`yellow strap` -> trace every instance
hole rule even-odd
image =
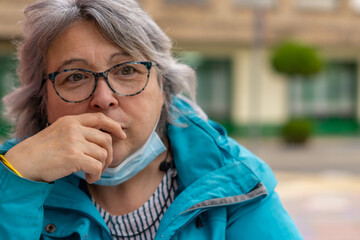
[[[16,174],[21,177],[23,177],[11,164],[7,161],[3,155],[0,155],[0,159],[5,166],[6,166]]]

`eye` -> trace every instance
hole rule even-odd
[[[132,75],[134,73],[135,69],[133,67],[129,66],[124,66],[120,68],[118,72],[120,74],[126,76]]]
[[[76,73],[72,74],[65,79],[73,82],[78,82],[83,80],[87,78],[88,77],[80,73]]]

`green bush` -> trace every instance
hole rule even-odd
[[[282,129],[282,136],[285,142],[291,144],[302,144],[306,143],[309,138],[312,134],[313,129],[311,121],[306,119],[292,119],[285,124]]]
[[[310,75],[314,74],[318,72],[322,69],[323,65],[323,61],[318,55],[314,48],[301,44],[294,42],[286,42],[277,46],[274,51],[271,59],[273,68],[277,71],[284,74],[289,75]]]

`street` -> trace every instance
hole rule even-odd
[[[279,183],[277,190],[285,207],[294,220],[305,240],[353,240],[360,239],[360,138],[320,138],[314,139],[308,144],[302,147],[288,146],[276,140],[269,140],[247,141],[240,139],[238,141],[257,155],[270,165],[274,171]]]

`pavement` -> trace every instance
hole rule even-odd
[[[360,137],[349,137],[347,138],[320,138],[312,139],[306,146],[288,146],[275,139],[259,140],[254,140],[236,139],[243,145],[249,149],[271,166],[279,182],[277,190],[284,206],[294,220],[305,240],[360,240]]]

